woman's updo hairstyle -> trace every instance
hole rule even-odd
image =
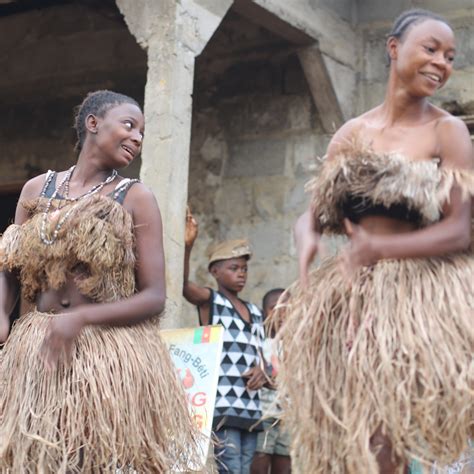
[[[443,22],[449,26],[449,24],[446,19],[439,15],[430,11],[422,9],[411,9],[403,12],[397,17],[393,24],[392,29],[387,36],[387,40],[392,37],[396,38],[399,40],[403,39],[408,30],[415,25],[431,19]],[[389,65],[390,63],[390,58],[387,52],[387,59]]]
[[[87,95],[81,104],[77,107],[74,122],[74,129],[76,130],[77,138],[75,149],[80,152],[84,143],[86,135],[86,130],[85,121],[88,115],[92,114],[97,117],[104,117],[109,110],[115,107],[126,103],[135,105],[140,108],[139,104],[132,98],[123,94],[107,90],[98,90]]]

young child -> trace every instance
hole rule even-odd
[[[269,417],[264,420],[263,427],[264,431],[259,433],[257,439],[257,447],[251,467],[251,474],[289,474],[291,471],[291,460],[289,452],[290,446],[290,442],[288,433],[282,429],[281,425],[277,418],[279,414],[279,410],[275,403],[276,392],[275,387],[268,388],[263,387],[260,392],[262,413],[265,417]],[[272,370],[272,376],[276,376],[278,369],[278,351],[275,344],[275,330],[270,328],[270,333],[268,333],[263,346],[263,354],[266,360],[271,362]],[[264,320],[266,320],[272,313],[281,295],[285,290],[280,288],[276,288],[267,292],[263,298],[262,304]]]
[[[195,219],[188,210],[186,222],[184,279],[183,295],[191,303],[198,307],[200,325],[220,324],[225,328],[224,341],[213,423],[213,427],[219,442],[216,455],[219,472],[231,474],[248,474],[256,446],[257,437],[258,423],[261,417],[259,390],[267,380],[264,370],[264,362],[260,357],[264,335],[262,314],[256,306],[240,299],[237,294],[244,289],[247,277],[247,264],[252,252],[246,240],[225,241],[214,247],[209,259],[209,271],[215,279],[218,287],[217,291],[200,286],[188,280],[190,254],[198,232],[198,227]]]

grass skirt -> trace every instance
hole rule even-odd
[[[285,411],[284,418],[292,437],[292,454],[301,472],[316,474],[379,474],[376,459],[370,447],[370,438],[378,428],[390,439],[395,454],[402,460],[418,459],[423,462],[445,464],[455,461],[466,447],[473,428],[474,360],[474,260],[472,255],[460,254],[440,258],[381,261],[372,267],[361,269],[351,282],[347,281],[336,257],[327,260],[310,275],[310,290],[304,293],[296,282],[289,290],[290,298],[276,316],[285,318],[279,333],[283,349],[279,380],[279,397]]]
[[[22,317],[15,325],[0,356],[0,473],[72,473],[125,472],[156,473],[170,472],[172,467],[185,467],[187,462],[197,458],[197,435],[193,427],[183,388],[177,377],[166,347],[159,336],[157,323],[150,321],[130,327],[116,328],[86,327],[77,339],[70,364],[62,364],[54,371],[46,372],[38,353],[52,315],[33,311]]]

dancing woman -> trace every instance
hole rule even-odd
[[[157,316],[163,311],[165,302],[165,275],[160,212],[153,194],[140,181],[121,178],[115,169],[127,166],[141,151],[145,118],[134,99],[111,91],[98,91],[88,95],[78,110],[75,122],[79,153],[76,165],[65,171],[46,173],[27,182],[21,193],[14,223],[5,231],[0,244],[0,342],[6,341],[0,360],[0,472],[46,472],[51,473],[92,472],[167,472],[172,468],[185,467],[196,455],[196,437],[183,391],[165,346],[158,333]],[[18,297],[20,283],[23,296],[35,305],[35,309],[20,317],[9,336],[8,317]]]
[[[465,123],[430,103],[428,98],[445,84],[452,72],[455,49],[454,34],[445,20],[430,12],[411,9],[397,19],[386,43],[390,64],[386,96],[382,104],[345,124],[333,137],[318,176],[311,182],[312,200],[310,209],[300,217],[295,227],[301,279],[288,290],[291,296],[284,309],[288,314],[280,334],[284,353],[278,385],[292,439],[292,457],[303,473],[380,473],[405,472],[409,458],[418,459],[427,465],[435,461],[446,464],[455,460],[467,445],[473,424],[474,258],[471,243],[471,197],[474,193],[472,147]],[[319,268],[308,274],[308,268],[320,245],[320,236],[323,231],[347,235],[351,241],[339,256],[324,259]]]

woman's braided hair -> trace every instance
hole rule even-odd
[[[405,11],[398,16],[394,22],[391,30],[386,39],[393,37],[401,40],[410,28],[415,25],[431,19],[443,22],[449,26],[449,24],[446,19],[439,15],[430,11],[422,9],[411,9]],[[390,56],[387,54],[388,63],[390,63]]]
[[[107,111],[119,105],[126,103],[135,105],[140,108],[139,104],[132,98],[123,94],[107,90],[98,90],[87,95],[83,101],[77,108],[74,120],[74,129],[76,130],[77,138],[76,146],[75,147],[78,152],[81,151],[83,145],[86,137],[86,130],[85,121],[88,115],[92,114],[98,117],[104,117]]]

